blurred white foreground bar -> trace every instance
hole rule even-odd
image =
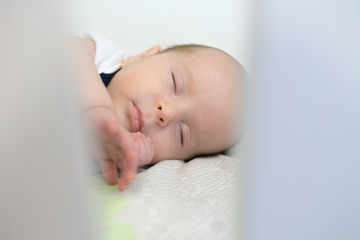
[[[349,0],[340,1],[324,0],[258,0],[255,10],[256,17],[255,34],[255,57],[252,86],[252,99],[250,123],[251,149],[245,171],[247,175],[246,198],[244,226],[244,240],[360,240],[360,46],[360,2]]]
[[[74,95],[74,83],[64,59],[68,60],[64,46],[64,35],[63,22],[65,18],[62,11],[63,6],[57,1],[52,0],[42,1],[1,1],[0,9],[0,117],[0,239],[8,240],[25,239],[48,240],[92,239],[89,227],[89,219],[88,206],[85,200],[86,192],[84,181],[84,153],[81,149],[80,130],[77,121],[77,104]]]

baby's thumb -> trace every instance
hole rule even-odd
[[[153,144],[150,138],[148,137],[144,137],[142,140],[142,145],[140,154],[138,164],[139,166],[143,166],[151,163],[152,160],[154,155],[154,149]]]

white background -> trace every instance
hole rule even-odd
[[[116,43],[120,47],[128,50],[131,54],[135,54],[159,43],[163,48],[175,44],[184,44],[191,43],[208,45],[219,48],[227,52],[233,56],[246,67],[248,66],[250,43],[250,21],[251,14],[249,0],[208,0],[194,1],[188,0],[178,1],[156,0],[152,1],[146,0],[136,0],[130,1],[120,0],[109,0],[105,1],[95,0],[79,0],[73,3],[72,14],[70,24],[74,34],[80,34],[88,29],[95,30]]]

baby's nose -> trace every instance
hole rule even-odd
[[[156,112],[157,120],[157,124],[164,127],[171,123],[173,121],[177,121],[178,112],[176,107],[174,104],[168,105],[170,104],[160,103],[157,106]]]

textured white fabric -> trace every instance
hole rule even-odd
[[[128,56],[127,52],[124,50],[120,50],[116,45],[116,44],[97,33],[93,31],[89,31],[85,33],[85,37],[92,39],[95,43],[96,47],[96,51],[94,63],[99,73],[113,73],[118,70],[121,66],[121,62]]]
[[[194,240],[204,239],[209,240],[234,239],[235,229],[235,219],[239,202],[239,177],[242,164],[239,159],[219,154],[214,156],[196,158],[187,163],[179,160],[172,160],[164,161],[138,174],[136,179],[124,193],[118,193],[126,198],[128,205],[124,210],[117,214],[114,220],[130,223],[135,229],[135,239],[141,240],[180,239]]]

